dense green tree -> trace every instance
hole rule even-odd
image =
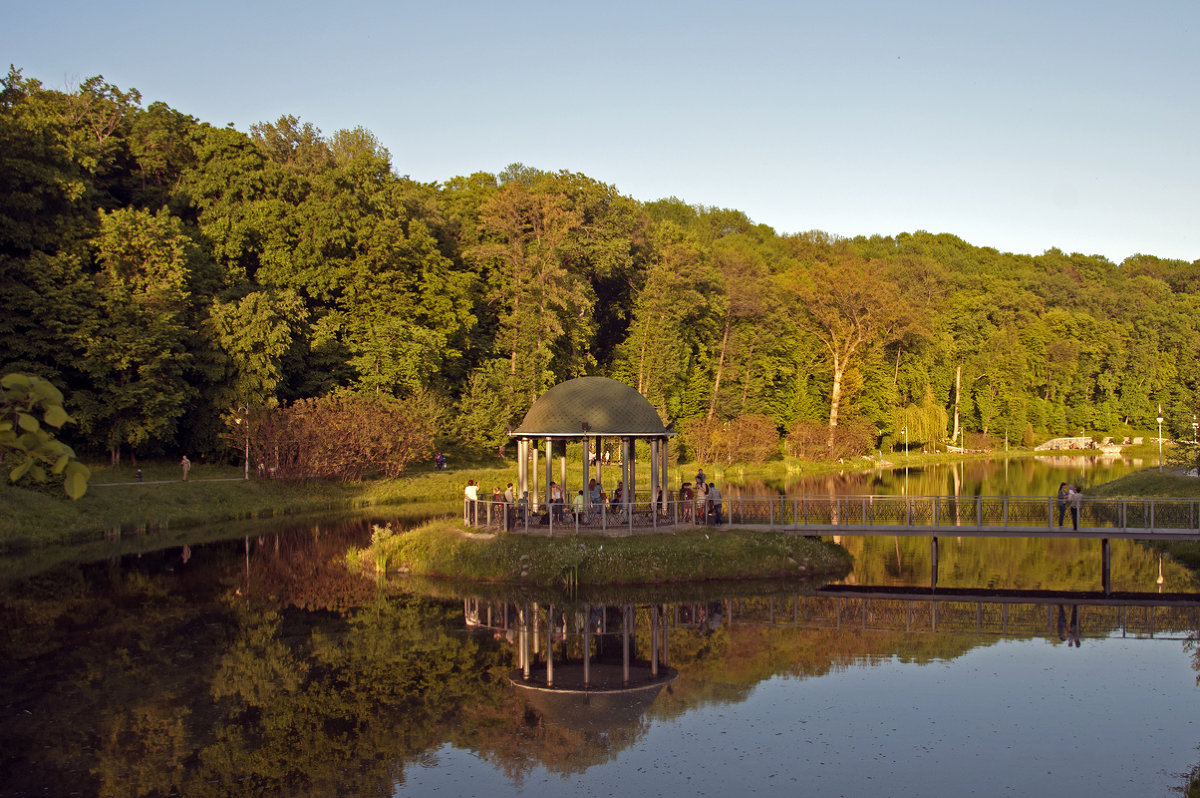
[[[702,442],[737,417],[768,417],[778,430],[825,428],[828,453],[838,425],[855,420],[838,450],[853,451],[864,431],[898,442],[897,425],[919,413],[932,444],[941,411],[950,429],[997,440],[1087,430],[1115,435],[1151,427],[1160,403],[1173,420],[1200,405],[1200,264],[1139,254],[1117,266],[1103,258],[1051,249],[1038,256],[1009,254],[926,231],[843,240],[816,230],[783,237],[734,209],[690,205],[674,197],[641,204],[587,175],[522,166],[424,184],[398,175],[387,150],[363,127],[327,135],[290,114],[241,132],[213,126],[94,76],[69,92],[49,90],[12,67],[0,83],[0,367],[52,380],[78,403],[80,424],[62,434],[94,451],[217,446],[223,418],[235,410],[319,397],[344,388],[393,397],[439,396],[455,408],[443,430],[476,446],[497,446],[546,387],[581,374],[612,375],[643,391],[668,422],[703,427]]]
[[[101,230],[96,242],[95,292],[99,313],[80,330],[83,367],[92,386],[77,393],[82,426],[97,438],[102,437],[115,463],[122,445],[140,447],[154,440],[170,440],[197,391],[185,378],[192,357],[186,345],[189,334],[189,281],[197,250],[178,220],[161,210],[157,215],[135,210],[118,210],[101,214]]]

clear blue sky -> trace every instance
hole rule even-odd
[[[1200,258],[1200,6],[1195,0],[1040,2],[692,2],[302,2],[73,2],[1,0],[0,54],[51,88],[66,89],[95,74],[210,123],[239,128],[292,113],[327,133],[363,125],[389,149],[397,172],[428,182],[513,164],[583,173],[641,201],[675,196],[689,203],[735,208],[785,234],[815,229],[845,236],[927,231],[953,233],[976,245],[1036,254],[1052,247],[1120,260],[1137,252],[1192,261]]]

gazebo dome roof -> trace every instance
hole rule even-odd
[[[647,399],[634,389],[616,380],[593,376],[576,378],[554,386],[534,402],[519,428],[510,435],[514,437],[583,437],[583,423],[588,424],[588,434],[592,436],[658,436],[669,435],[657,413]]]

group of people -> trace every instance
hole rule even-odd
[[[507,516],[509,527],[514,523],[519,513],[523,518],[528,511],[530,506],[527,490],[519,498],[515,496],[514,486],[511,481],[503,491],[499,486],[494,487],[491,497],[492,504],[499,508],[503,508]],[[478,481],[469,479],[464,489],[464,498],[477,503],[480,499]]]
[[[551,481],[549,489],[549,502],[543,522],[548,523],[552,517],[555,522],[564,523],[570,520],[582,521],[590,506],[593,512],[609,512],[618,517],[625,511],[625,485],[620,481],[610,496],[598,481],[592,478],[586,490],[579,489],[568,507],[566,491],[555,481]],[[704,473],[700,469],[694,483],[684,483],[679,492],[679,520],[691,523],[723,523],[723,497],[716,485],[707,482]],[[511,482],[504,491],[497,485],[491,495],[492,504],[506,506],[510,524],[514,523],[518,517],[525,518],[531,506],[527,490],[517,499]],[[480,501],[478,482],[469,479],[464,489],[464,498],[473,502]],[[659,488],[654,503],[656,508],[662,506],[663,492]]]
[[[679,493],[680,517],[682,521],[700,524],[709,523],[722,524],[723,497],[718,487],[706,481],[706,476],[701,468],[695,478],[695,483],[683,483]]]
[[[1064,481],[1060,486],[1057,493],[1058,523],[1060,527],[1064,526],[1066,510],[1070,509],[1073,527],[1077,531],[1080,512],[1082,506],[1082,490],[1076,485],[1067,485]]]

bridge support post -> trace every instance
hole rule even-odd
[[[1105,594],[1111,593],[1111,559],[1110,540],[1106,538],[1101,540],[1102,546],[1102,572],[1101,576],[1102,582],[1102,589]]]
[[[937,585],[938,571],[938,538],[935,536],[931,538],[931,589],[935,589]]]

